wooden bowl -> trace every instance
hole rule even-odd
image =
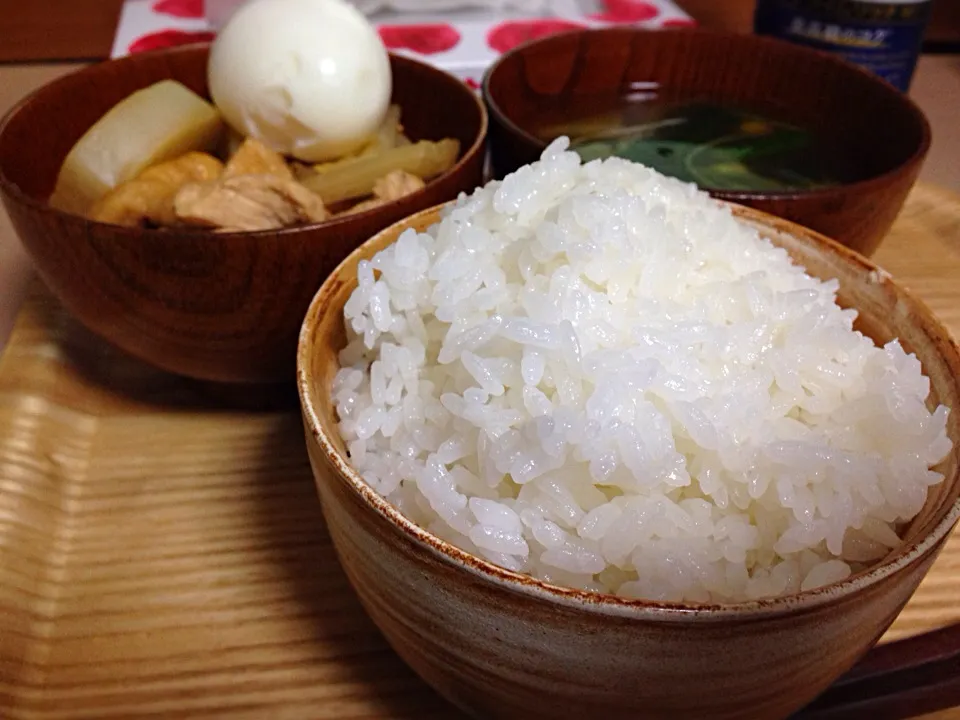
[[[874,252],[891,226],[918,174],[930,145],[930,128],[922,112],[908,97],[870,73],[833,56],[771,38],[685,29],[652,31],[626,28],[611,28],[564,33],[529,42],[501,56],[489,69],[483,82],[483,95],[491,118],[490,141],[494,171],[499,177],[537,159],[546,144],[532,133],[546,100],[560,98],[571,107],[600,98],[621,96],[636,82],[656,83],[667,89],[765,113],[821,133],[831,147],[843,147],[861,171],[864,180],[817,191],[773,192],[710,191],[715,197],[753,207],[816,230],[867,256]]]
[[[482,182],[487,116],[475,93],[451,75],[411,59],[392,55],[393,100],[401,105],[404,128],[413,139],[457,138],[462,145],[459,163],[418,192],[377,209],[321,224],[274,231],[223,234],[199,231],[147,230],[96,223],[52,209],[46,202],[66,154],[83,133],[112,106],[132,92],[167,77],[176,79],[205,96],[208,45],[197,45],[136,55],[92,66],[51,83],[24,100],[0,124],[0,193],[18,234],[43,280],[71,313],[94,332],[133,355],[166,370],[201,379],[231,382],[290,381],[294,376],[297,333],[311,298],[327,274],[362,241],[399,219],[473,189]]]
[[[298,379],[308,450],[327,525],[342,564],[363,605],[400,656],[443,696],[478,718],[731,718],[780,719],[808,703],[858,660],[886,630],[926,574],[960,515],[960,414],[952,412],[947,425],[954,450],[940,467],[946,480],[930,492],[925,507],[904,534],[904,544],[881,563],[841,583],[782,598],[722,606],[667,605],[559,588],[500,568],[456,548],[410,522],[365,483],[351,467],[338,431],[329,389],[338,366],[337,353],[345,344],[343,305],[356,285],[357,263],[395,240],[407,226],[422,230],[437,221],[439,211],[432,208],[387,229],[354,252],[323,285],[307,313],[298,349]],[[880,342],[898,335],[907,350],[916,353],[932,383],[931,402],[960,408],[960,351],[929,310],[862,257],[810,230],[744,207],[736,215],[786,249],[814,275],[840,279],[840,301],[862,311],[862,329]]]

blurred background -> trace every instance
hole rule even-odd
[[[110,51],[123,0],[0,0],[0,63],[58,60],[88,60],[108,57]],[[704,26],[741,32],[751,32],[755,0],[675,0],[677,4]],[[933,17],[927,32],[925,52],[960,52],[960,0],[936,0],[933,5]]]

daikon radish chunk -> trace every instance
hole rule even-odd
[[[68,154],[62,166],[50,203],[59,209],[83,215],[93,203],[119,184],[136,176],[149,166],[195,150],[204,151],[213,149],[219,140],[222,128],[221,116],[214,106],[178,82],[171,80],[164,80],[135,92],[114,106],[81,137]]]

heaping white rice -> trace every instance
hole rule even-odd
[[[949,453],[945,407],[927,410],[928,382],[917,359],[894,341],[881,348],[851,328],[856,314],[835,304],[836,282],[820,282],[698,189],[619,158],[582,165],[563,137],[546,149],[540,161],[458,200],[428,232],[407,231],[358,270],[359,284],[343,310],[350,340],[331,388],[353,465],[367,482],[416,523],[458,546],[500,565],[559,585],[663,601],[733,602],[799,591],[838,581],[899,543],[895,525],[919,513],[929,488],[943,478],[929,468]]]

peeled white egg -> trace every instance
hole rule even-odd
[[[274,149],[307,162],[320,162],[343,156],[361,147],[373,135],[388,109],[392,87],[389,56],[377,32],[360,11],[341,0],[253,0],[239,8],[219,33],[212,46],[208,66],[208,81],[212,99],[227,122],[241,134],[257,138]]]

